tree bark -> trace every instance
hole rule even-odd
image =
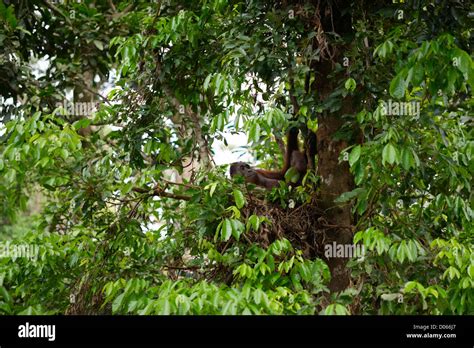
[[[342,150],[348,146],[347,140],[335,140],[334,136],[344,123],[342,114],[352,114],[356,113],[356,107],[351,97],[346,97],[342,102],[342,108],[336,112],[331,113],[327,111],[318,116],[317,145],[318,164],[317,171],[322,180],[320,189],[317,199],[319,208],[324,209],[328,225],[338,226],[326,230],[325,243],[330,245],[334,242],[338,245],[352,244],[353,231],[351,227],[353,219],[350,204],[340,205],[333,201],[342,193],[353,190],[354,185],[347,161],[339,162],[339,156]],[[322,56],[320,61],[313,64],[312,69],[315,73],[316,78],[312,90],[315,90],[320,100],[326,100],[344,78],[343,73],[332,78],[328,76],[333,72],[335,63],[343,64],[344,50],[348,48],[341,45],[327,45],[326,57]],[[328,11],[322,8],[316,18],[322,18],[318,22],[322,39],[325,32],[334,31],[343,37],[352,31],[350,16],[344,16],[337,10],[350,6],[349,2],[340,1],[339,6],[331,9],[331,20],[322,15]],[[348,258],[332,257],[326,260],[331,272],[331,280],[328,288],[333,292],[340,292],[350,285],[350,273],[346,266]],[[326,41],[320,39],[320,43]]]

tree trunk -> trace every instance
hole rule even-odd
[[[353,231],[351,227],[352,223],[352,217],[351,208],[349,204],[342,205],[334,203],[334,199],[343,193],[352,190],[354,186],[353,179],[349,169],[348,161],[339,162],[339,156],[342,150],[348,146],[347,140],[334,140],[335,133],[340,129],[344,122],[342,114],[354,114],[356,110],[352,97],[346,97],[342,102],[342,108],[335,113],[325,112],[318,117],[317,143],[318,164],[317,171],[322,180],[320,191],[317,198],[319,207],[325,210],[325,217],[328,227],[325,237],[325,243],[332,246],[334,241],[337,245],[352,244]],[[313,64],[312,68],[316,77],[312,90],[316,90],[319,100],[325,100],[337,88],[337,84],[344,80],[344,76],[340,74],[334,77],[329,77],[336,63],[343,65],[344,51],[348,47],[338,46],[329,46],[326,56],[322,56],[320,61]],[[348,259],[340,257],[332,257],[326,259],[331,272],[331,281],[329,285],[330,290],[334,292],[342,291],[350,285],[350,273],[346,266]],[[322,15],[328,12],[324,9],[320,9],[321,27],[325,33],[333,30],[342,36],[352,31],[350,16],[346,19],[335,7],[331,9],[332,21]],[[350,5],[341,1],[339,8],[343,9]]]
[[[341,115],[354,112],[351,98],[345,98],[341,110],[337,113],[323,113],[318,119],[317,141],[318,173],[322,180],[318,200],[318,206],[325,210],[325,218],[328,224],[335,227],[331,227],[327,230],[325,239],[326,243],[332,245],[333,242],[346,245],[352,243],[352,217],[351,208],[349,204],[341,205],[333,202],[342,193],[353,190],[353,179],[349,169],[348,161],[339,162],[339,156],[342,150],[348,146],[347,141],[334,139],[334,134],[340,129],[344,122]],[[349,285],[350,277],[349,272],[346,267],[347,258],[332,257],[327,260],[332,277],[329,287],[331,291],[341,291]],[[321,99],[325,99],[334,88],[328,78],[321,78],[319,91]],[[327,62],[320,66],[319,72],[327,75],[327,69],[331,63]]]

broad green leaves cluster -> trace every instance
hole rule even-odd
[[[40,248],[37,259],[0,257],[0,314],[316,314],[474,314],[474,209],[473,202],[474,144],[472,91],[474,79],[471,30],[459,15],[458,1],[419,6],[414,2],[380,2],[374,10],[361,1],[350,4],[354,33],[348,37],[316,31],[314,7],[308,3],[295,9],[293,2],[269,1],[209,1],[126,2],[86,1],[57,4],[57,12],[43,3],[25,2],[25,7],[0,4],[0,76],[6,79],[0,86],[0,97],[11,98],[0,110],[0,246],[28,244]],[[320,117],[336,112],[344,123],[335,136],[349,144],[338,159],[348,162],[356,187],[338,197],[336,203],[352,205],[355,229],[354,243],[365,247],[366,255],[350,262],[353,286],[338,295],[327,292],[331,274],[326,263],[299,250],[284,236],[264,240],[273,220],[256,209],[259,203],[290,210],[315,201],[321,180],[315,172],[301,178],[291,169],[285,174],[285,183],[303,181],[297,189],[283,183],[268,193],[227,177],[228,166],[212,164],[215,139],[227,144],[228,133],[244,132],[249,144],[240,151],[252,153],[261,168],[281,168],[281,146],[287,127],[298,126],[305,132],[318,130]],[[64,101],[72,88],[95,97],[110,86],[106,101],[99,97],[100,108],[91,118],[71,118],[55,103]],[[334,89],[322,96],[315,67],[321,62],[325,45],[337,47],[344,57],[333,64]],[[30,54],[49,62],[43,76],[35,77]],[[40,214],[23,216],[33,198],[41,197]],[[342,112],[349,97],[358,110]],[[392,15],[403,8],[405,18]],[[92,126],[92,135],[83,136],[87,127]],[[440,15],[432,17],[433,5]]]

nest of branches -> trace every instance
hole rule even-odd
[[[324,211],[319,208],[315,202],[307,203],[291,208],[284,208],[277,204],[271,203],[262,199],[253,197],[241,211],[244,219],[248,219],[253,214],[266,217],[269,220],[261,225],[258,233],[247,233],[246,237],[250,243],[255,243],[265,248],[274,241],[278,239],[285,238],[289,240],[294,247],[303,251],[304,256],[310,258],[317,256],[321,257],[324,253],[324,245],[330,230],[338,227],[328,224],[324,216]]]

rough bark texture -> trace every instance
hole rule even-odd
[[[347,160],[339,163],[339,156],[341,151],[349,145],[345,140],[334,140],[334,134],[340,129],[344,122],[342,115],[355,113],[355,106],[351,98],[347,97],[343,100],[341,109],[333,113],[326,112],[318,116],[317,144],[318,166],[317,170],[322,180],[320,192],[318,197],[318,206],[325,211],[324,217],[330,225],[336,226],[326,231],[326,243],[347,244],[352,244],[353,231],[351,227],[352,223],[351,206],[333,203],[335,199],[342,193],[353,190],[353,180]],[[321,100],[325,100],[336,88],[338,83],[344,76],[329,77],[333,70],[336,62],[342,64],[344,55],[344,47],[328,45],[328,54],[311,67],[316,76],[313,89]],[[323,33],[333,30],[342,36],[349,33],[352,29],[349,17],[342,15],[336,8],[347,8],[348,4],[341,1],[338,7],[334,7],[328,12],[328,8],[321,8],[316,21]],[[343,290],[350,285],[350,274],[346,266],[348,259],[344,258],[333,257],[326,260],[331,272],[331,281],[329,285],[330,290],[334,292]],[[332,18],[328,19],[326,13],[331,13]]]
[[[343,193],[352,190],[353,186],[353,181],[349,169],[348,162],[339,163],[338,157],[342,149],[347,147],[347,142],[333,140],[333,135],[340,127],[342,123],[341,119],[336,115],[325,115],[320,117],[317,135],[318,139],[318,173],[322,179],[319,201],[319,207],[325,210],[325,217],[329,224],[337,227],[328,231],[326,240],[328,245],[335,241],[338,244],[352,244],[352,230],[350,226],[352,223],[352,217],[351,210],[349,205],[342,206],[334,203],[334,199]],[[346,267],[347,259],[343,258],[334,257],[327,260],[332,276],[331,281],[329,286],[331,291],[340,291],[346,288],[349,284],[350,279],[348,271]]]

